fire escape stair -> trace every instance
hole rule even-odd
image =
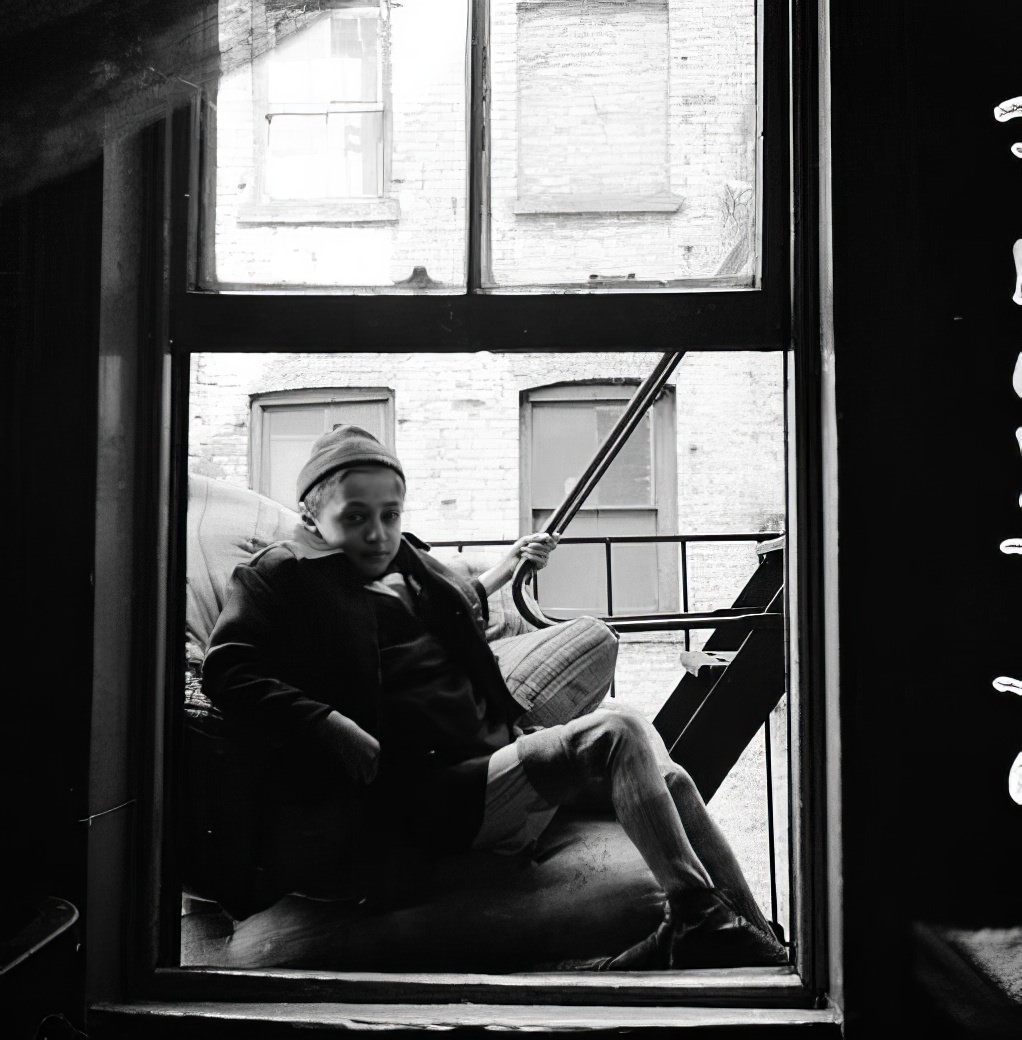
[[[759,546],[759,565],[735,601],[734,608],[752,619],[747,626],[724,625],[713,630],[700,650],[681,652],[684,674],[653,721],[674,758],[691,774],[705,801],[709,801],[781,699],[786,689],[784,644],[781,620],[783,603],[784,541],[781,537]],[[761,622],[754,616],[761,612]]]

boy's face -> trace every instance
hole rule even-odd
[[[400,477],[387,467],[352,468],[335,489],[332,496],[322,502],[318,517],[303,520],[307,529],[317,531],[331,548],[341,549],[359,573],[370,580],[384,575],[400,548],[404,488]]]

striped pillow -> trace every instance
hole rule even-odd
[[[584,616],[543,629],[494,641],[489,644],[514,699],[527,711],[518,723],[523,727],[556,725],[588,713],[603,700],[613,679],[618,647],[618,637],[605,623],[593,617]]]

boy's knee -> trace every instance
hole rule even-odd
[[[607,727],[618,739],[623,741],[648,743],[648,737],[643,720],[640,715],[629,712],[614,710],[609,710],[601,714]]]
[[[694,780],[686,770],[676,763],[673,768],[666,774],[665,780],[669,789],[674,796],[689,799],[702,799]]]
[[[604,759],[608,760],[613,756],[642,756],[648,754],[652,756],[653,752],[643,720],[640,716],[614,710],[598,710],[589,717],[592,743],[601,749]]]

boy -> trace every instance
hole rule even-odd
[[[666,919],[654,935],[623,954],[590,965],[603,970],[787,963],[786,954],[757,907],[731,849],[712,820],[690,778],[670,757],[652,726],[635,713],[599,709],[572,722],[524,733],[515,725],[524,710],[512,699],[484,637],[486,597],[510,579],[520,558],[544,567],[558,537],[538,533],[518,540],[503,562],[468,583],[423,552],[424,544],[401,530],[405,475],[397,457],[365,430],[349,424],[319,437],[297,481],[303,521],[295,540],[270,546],[236,569],[230,598],[212,634],[204,665],[204,689],[255,756],[276,762],[271,828],[295,819],[314,822],[285,841],[298,885],[309,894],[337,883],[350,848],[369,844],[406,841],[433,849],[474,848],[513,854],[526,848],[540,836],[560,804],[593,787],[606,791],[616,816],[668,896]],[[334,807],[337,792],[348,792],[339,813]]]

